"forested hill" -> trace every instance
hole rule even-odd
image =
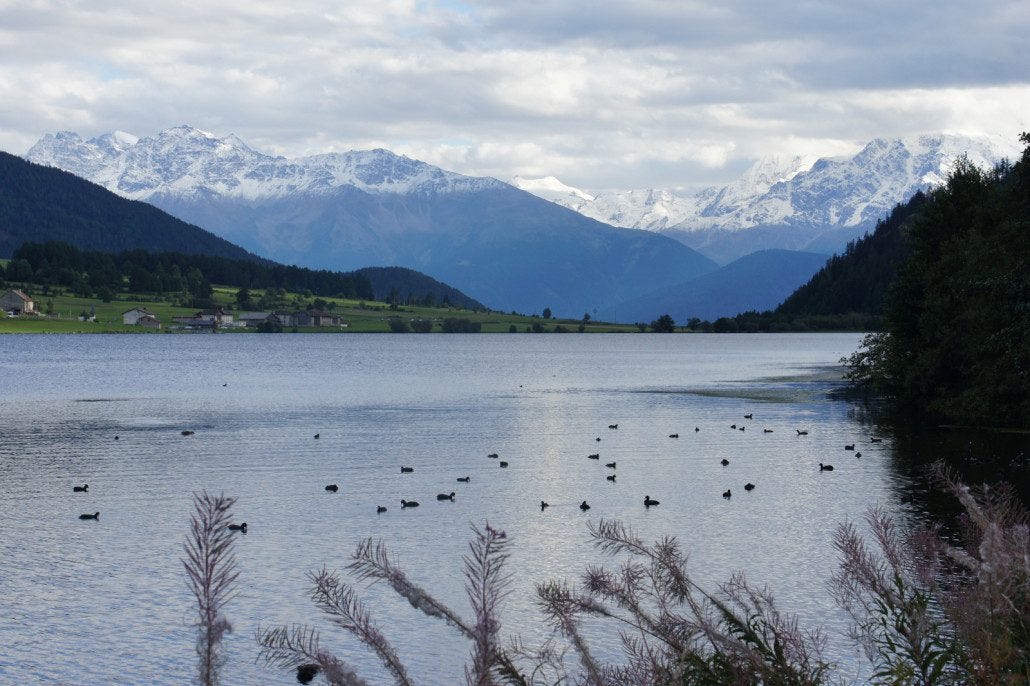
[[[401,267],[369,267],[357,270],[355,274],[367,278],[371,284],[376,300],[403,303],[415,299],[426,305],[452,305],[471,310],[483,310],[487,309],[482,303],[466,295],[457,289],[415,270]]]
[[[18,247],[27,242],[61,241],[86,250],[117,252],[128,250],[166,251],[217,256],[258,262],[258,257],[235,245],[200,228],[177,219],[149,204],[125,199],[93,183],[61,170],[31,163],[0,150],[0,257],[10,257]]]
[[[775,309],[774,314],[787,317],[802,315],[845,315],[851,313],[880,316],[887,288],[896,274],[898,267],[909,255],[906,228],[914,216],[920,212],[927,202],[926,194],[919,191],[906,203],[897,205],[886,219],[881,220],[871,234],[849,244],[844,254],[833,256],[823,268]]]

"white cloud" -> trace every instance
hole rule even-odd
[[[946,130],[1011,136],[1030,127],[1030,41],[1030,8],[1018,1],[896,3],[879,0],[852,3],[597,1],[514,3],[506,1],[417,0],[256,2],[249,0],[138,3],[91,1],[54,3],[0,1],[0,148],[22,153],[44,132],[71,129],[88,136],[120,128],[144,136],[184,122],[221,134],[234,132],[259,150],[291,155],[380,145],[460,172],[497,176],[553,174],[575,186],[591,189],[695,185],[729,180],[750,159],[766,154],[839,154],[870,138]]]

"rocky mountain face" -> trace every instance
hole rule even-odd
[[[1015,159],[1020,151],[1016,143],[983,136],[940,134],[893,140],[877,139],[868,143],[855,156],[830,158],[778,157],[762,158],[732,184],[688,194],[659,189],[593,193],[577,189],[548,199],[606,223],[664,233],[723,263],[754,251],[779,248],[837,253],[849,241],[866,233],[898,203],[904,202],[918,190],[926,190],[943,182],[958,156],[967,155],[972,163],[989,168],[1003,158]],[[515,179],[516,185],[533,193],[534,180]]]
[[[221,138],[183,125],[144,139],[117,132],[87,140],[68,132],[44,136],[26,155],[29,160],[73,172],[128,198],[143,200],[271,259],[308,267],[347,270],[370,266],[399,266],[415,269],[454,286],[495,309],[535,312],[549,306],[558,315],[573,316],[714,270],[717,265],[681,243],[652,232],[619,230],[493,179],[464,176],[382,150],[331,153],[292,159],[261,154],[233,135]]]

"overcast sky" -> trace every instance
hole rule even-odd
[[[235,133],[259,151],[288,155],[382,147],[463,173],[498,177],[556,175],[567,183],[592,190],[652,187],[687,187],[730,180],[757,157],[769,154],[843,154],[875,136],[892,137],[939,131],[995,134],[1011,139],[1030,126],[1030,5],[1026,0],[679,1],[385,0],[342,2],[209,0],[134,2],[0,1],[0,149],[22,155],[43,133],[69,129],[90,136],[118,129],[145,136],[185,122],[220,135]]]

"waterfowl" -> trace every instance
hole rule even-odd
[[[610,474],[612,475],[609,475],[605,478],[609,481],[614,482],[616,481],[616,475],[614,474]]]
[[[644,501],[645,508],[648,508],[652,506],[656,506],[660,504],[659,500],[651,499],[649,495],[646,495]]]
[[[470,482],[470,478],[471,477],[467,476],[465,477],[459,477],[456,479],[458,483],[459,482],[469,483]]]
[[[595,440],[596,442],[600,442],[602,439],[599,437],[598,436]]]
[[[732,490],[728,489],[722,495],[723,498],[730,499],[732,495],[731,491]]]
[[[417,507],[420,505],[417,501],[407,501],[402,499],[401,502],[402,508]]]
[[[746,419],[753,419],[753,414],[745,414],[744,417]]]
[[[321,434],[317,433],[314,435],[314,439],[320,439],[320,435]]]
[[[411,473],[414,471],[413,467],[409,467],[401,466],[400,470],[402,474],[403,473]]]
[[[297,673],[296,677],[298,682],[302,684],[309,684],[319,673],[321,668],[318,664],[312,663],[297,665]]]
[[[856,458],[861,458],[862,454],[861,452],[856,452]]]
[[[807,430],[802,430],[796,429],[798,437],[799,436],[809,435]]]
[[[507,468],[509,465],[510,464],[506,461],[500,461],[499,466],[501,468]]]
[[[541,499],[540,506],[541,511],[542,511],[550,505],[548,503],[542,500]]]
[[[820,472],[821,471],[831,471],[835,470],[833,466],[828,464],[824,465],[823,463],[819,463]]]
[[[724,458],[720,461],[720,462],[722,466],[727,466],[729,463],[728,459]]]
[[[695,427],[695,431],[696,433],[700,431],[699,427]]]
[[[438,494],[436,497],[438,501],[448,500],[453,502],[456,494],[452,491],[449,495],[445,494]]]
[[[844,450],[849,451],[853,451],[855,448],[855,444],[844,445]]]
[[[325,490],[329,492],[334,492],[332,493],[338,492],[338,485],[336,484],[330,484],[326,486],[325,485]]]
[[[677,433],[673,433],[675,434],[671,434],[667,437],[677,439],[679,438],[679,434]]]
[[[616,462],[611,462],[604,465],[608,468],[615,469],[616,467]]]
[[[89,488],[87,483],[82,486],[73,486],[73,492],[88,492]]]
[[[248,530],[248,526],[246,522],[244,522],[240,524],[229,524],[227,528],[233,531],[239,531],[246,534]]]
[[[732,429],[736,429],[738,428],[736,424],[732,424],[730,428]]]
[[[746,491],[750,491],[754,489],[755,487],[756,486],[752,483],[748,482],[744,487]]]
[[[590,509],[590,507],[584,499],[579,507],[582,511],[586,511]]]
[[[377,506],[377,514],[379,514],[383,513],[387,511],[387,507],[379,505],[381,506]]]
[[[492,458],[495,459],[499,457],[500,456],[496,453],[491,453],[487,455],[488,458]]]
[[[114,438],[115,441],[120,440],[120,437],[117,435],[115,435]]]
[[[595,460],[599,459],[599,454],[590,454],[586,457],[589,459],[593,459]]]
[[[618,429],[618,424],[612,424],[608,426],[609,429],[616,430]]]
[[[763,433],[772,433],[773,431],[772,429],[764,428],[763,429]]]
[[[99,512],[95,512],[94,514],[80,514],[79,517],[80,520],[88,520],[92,519],[95,520],[99,520]]]
[[[180,432],[182,436],[189,436],[194,435],[195,432],[191,430],[184,430]]]
[[[223,387],[227,387],[228,385],[227,383],[223,383],[222,385]]]
[[[744,432],[746,427],[743,425],[739,427],[739,431]]]

